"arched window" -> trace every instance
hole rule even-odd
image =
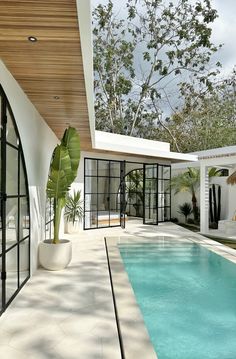
[[[0,97],[1,141],[0,150],[1,154],[0,165],[0,241],[0,264],[1,276],[0,297],[0,313],[2,313],[13,299],[29,278],[30,274],[30,222],[29,201],[28,184],[25,163],[20,138],[11,108],[6,96],[0,85]]]

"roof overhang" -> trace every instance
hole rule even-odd
[[[60,139],[66,127],[71,126],[77,128],[81,136],[81,150],[91,150],[94,133],[93,98],[92,43],[90,0],[77,0],[63,1],[57,0],[19,1],[13,0],[11,1],[0,1],[0,57],[8,69],[41,115]],[[31,36],[35,37],[38,41],[32,42],[27,39]]]
[[[108,151],[112,153],[121,154],[127,154],[139,156],[149,158],[157,158],[167,160],[171,162],[185,162],[187,161],[194,162],[198,160],[198,157],[195,155],[186,154],[174,152],[171,152],[169,143],[138,138],[134,137],[121,135],[99,131],[95,131],[95,149],[104,151]]]

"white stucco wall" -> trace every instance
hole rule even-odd
[[[44,226],[45,212],[45,203],[46,195],[45,190],[52,151],[57,143],[58,139],[37,111],[16,81],[4,65],[0,60],[0,82],[5,92],[12,109],[16,122],[20,136],[24,153],[29,185],[31,224],[31,274],[37,268],[37,254],[38,242],[44,238],[45,224]]]

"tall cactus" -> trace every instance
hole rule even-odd
[[[218,212],[217,217],[218,221],[220,220],[221,212],[221,186],[218,186]]]
[[[215,184],[212,185],[213,198],[213,202],[214,216],[214,222],[217,223],[217,206],[216,195],[216,191]]]
[[[210,217],[210,223],[213,223],[213,214],[212,199],[212,188],[209,188],[209,203]]]
[[[221,186],[219,185],[218,184],[217,195],[216,197],[216,186],[214,183],[211,188],[209,190],[209,205],[210,223],[215,223],[218,227],[218,221],[220,220],[221,210]]]

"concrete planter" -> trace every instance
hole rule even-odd
[[[46,269],[51,270],[61,270],[67,267],[69,264],[72,258],[72,246],[71,241],[67,240],[61,240],[59,244],[52,244],[50,240],[42,241],[39,245],[39,261],[42,266]]]

